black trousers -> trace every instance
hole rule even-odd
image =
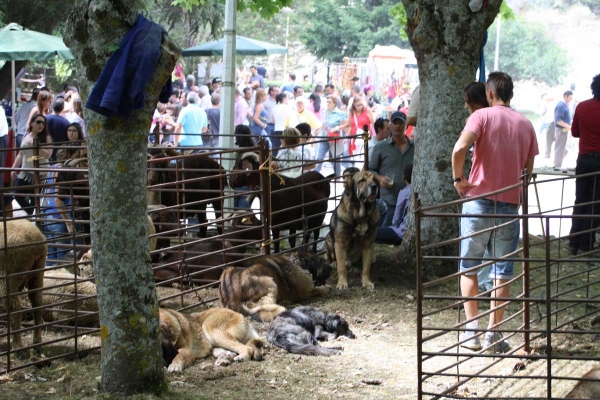
[[[581,215],[600,216],[600,204],[584,204],[592,202],[600,201],[600,175],[586,177],[576,179],[576,192],[575,205],[573,211],[573,215]],[[600,218],[593,218],[572,218],[571,234],[591,230],[592,231],[571,237],[569,241],[569,247],[586,251],[591,250],[595,240],[595,234],[596,230],[600,224]],[[596,172],[600,172],[600,153],[589,153],[578,156],[576,168],[576,175],[586,174]]]

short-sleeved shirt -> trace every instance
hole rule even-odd
[[[179,144],[181,146],[202,146],[203,142],[201,137],[202,131],[208,124],[206,112],[198,105],[194,103],[189,103],[188,106],[184,107],[178,119],[178,123],[182,124],[183,130]]]
[[[562,121],[568,124],[571,124],[571,117],[568,105],[563,101],[559,101],[556,106],[556,107],[554,111],[554,122],[556,127],[559,127],[558,122]]]
[[[281,171],[280,173],[288,177],[294,178],[300,176],[302,173],[302,161],[303,155],[301,150],[297,149],[288,148],[284,148],[279,151],[277,155],[277,164],[279,169],[289,168],[292,169]],[[291,168],[292,167],[297,167],[295,168]]]
[[[322,123],[313,113],[306,109],[301,113],[295,111],[289,114],[286,119],[285,126],[288,127],[294,127],[301,123],[308,123],[311,127],[314,130],[318,129],[322,127]]]
[[[275,100],[274,100],[269,96],[268,96],[266,101],[263,103],[264,109],[266,112],[266,119],[268,124],[274,124],[274,121],[272,113],[274,108],[277,104]]]
[[[472,166],[468,180],[476,186],[468,190],[467,196],[472,197],[492,192],[519,183],[527,161],[539,154],[535,129],[528,119],[509,107],[503,106],[494,106],[477,110],[469,118],[463,131],[469,131],[477,136],[474,146]],[[520,204],[520,189],[516,189],[490,197],[490,199],[512,204]]]
[[[250,86],[253,82],[258,81],[260,85],[261,89],[265,87],[264,79],[261,75],[257,74],[255,75],[250,76],[249,81]]]
[[[596,153],[600,154],[600,100],[593,98],[579,103],[575,110],[572,127],[572,136],[580,138],[579,145],[579,153],[580,155],[592,153]]]
[[[212,107],[207,110],[206,111],[209,125],[211,133],[214,135],[218,135],[219,134],[220,124],[220,110],[221,109]]]
[[[392,188],[380,187],[381,198],[388,204],[395,206],[398,194],[405,186],[403,179],[404,169],[406,165],[414,163],[414,143],[409,140],[407,145],[403,151],[401,151],[391,137],[380,142],[374,147],[372,156],[369,160],[369,170],[379,175],[387,176],[394,175],[394,182]]]
[[[248,120],[247,116],[249,107],[245,99],[241,95],[235,99],[234,104],[234,126],[241,125],[248,125]]]

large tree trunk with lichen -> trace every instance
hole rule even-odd
[[[451,159],[452,150],[463,128],[467,113],[464,107],[463,89],[470,82],[474,81],[485,31],[493,21],[499,10],[501,0],[490,0],[486,7],[475,13],[471,12],[466,0],[449,0],[444,2],[429,0],[404,0],[404,4],[407,14],[407,33],[418,63],[420,82],[420,100],[411,191],[418,194],[423,206],[440,204],[459,199],[452,182]],[[425,245],[439,242],[458,236],[459,221],[455,218],[423,218],[421,222],[421,243]],[[414,271],[415,237],[414,214],[409,213],[406,232],[400,252],[404,270]],[[457,271],[456,261],[436,262],[427,261],[423,266],[423,274],[433,276],[443,275]],[[425,253],[428,255],[458,255],[458,246],[443,246]],[[456,209],[444,209],[437,212],[456,212]]]
[[[135,110],[128,121],[104,117],[89,110],[85,111],[88,140],[91,214],[91,236],[100,315],[102,352],[102,389],[112,394],[129,394],[141,392],[162,392],[165,384],[159,336],[158,304],[149,255],[146,212],[146,174],[147,134],[159,93],[174,67],[179,50],[166,34],[163,38],[160,58],[146,89],[145,106],[140,110]],[[77,60],[78,75],[84,102],[105,65],[111,50],[117,48],[120,41],[133,26],[144,4],[142,0],[92,0],[81,3],[71,11],[64,38]]]

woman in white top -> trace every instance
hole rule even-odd
[[[38,137],[40,145],[53,143],[47,127],[47,121],[44,115],[37,113],[32,116],[27,129],[28,134],[24,136],[21,145],[21,149],[13,164],[12,168],[27,168],[28,170],[11,172],[11,177],[16,178],[15,183],[15,193],[28,194],[34,194],[34,189],[28,187],[34,184],[34,139]],[[16,196],[16,200],[25,211],[31,215],[33,211],[34,202],[34,198],[26,196]],[[39,161],[40,165],[47,163],[52,153],[51,149],[39,147]]]
[[[291,107],[288,104],[288,95],[285,93],[281,93],[276,96],[276,102],[277,104],[273,107],[272,114],[274,121],[274,131],[272,139],[273,147],[275,149],[281,147],[281,137],[285,128],[285,122],[288,116],[292,111]]]

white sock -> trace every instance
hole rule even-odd
[[[466,329],[473,331],[477,329],[478,327],[478,320],[474,320],[466,324]],[[473,333],[475,333],[474,331]]]

